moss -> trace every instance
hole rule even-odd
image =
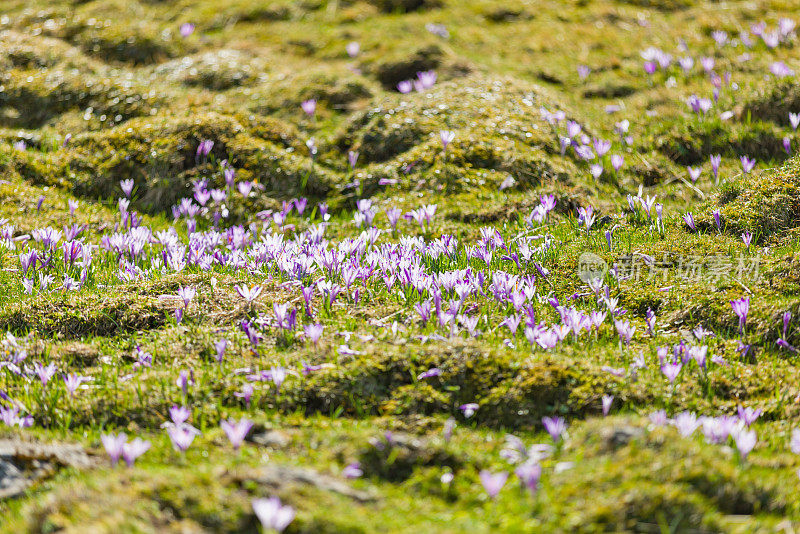
[[[800,160],[796,156],[779,169],[763,171],[742,176],[723,183],[719,192],[703,206],[701,223],[708,227],[712,224],[711,213],[715,208],[720,210],[723,227],[726,232],[736,236],[746,231],[752,232],[756,242],[763,242],[792,228],[796,228],[800,222]]]
[[[222,49],[183,57],[157,66],[154,71],[157,76],[164,77],[169,81],[176,82],[192,87],[200,87],[215,91],[224,90],[244,85],[252,85],[262,76],[267,68],[265,62],[251,54],[234,49]]]
[[[91,64],[74,51],[62,46],[54,46],[50,51],[41,43],[32,44],[30,40],[11,34],[7,48],[18,56],[22,48],[30,57],[28,61],[15,61],[18,65],[4,71],[0,77],[3,87],[0,93],[0,108],[5,108],[7,122],[15,127],[38,128],[53,120],[59,115],[71,110],[89,110],[97,117],[103,116],[109,126],[132,118],[147,115],[164,103],[163,96],[151,91],[139,77],[133,82],[114,76],[102,66]],[[43,63],[50,68],[44,69],[39,67]]]
[[[372,442],[364,447],[359,454],[360,465],[365,474],[396,482],[408,479],[416,469],[427,467],[447,467],[453,470],[459,469],[463,462],[439,443],[405,434],[387,433],[385,437],[373,438]]]
[[[800,108],[800,88],[789,78],[784,80],[758,84],[756,93],[749,98],[744,105],[744,113],[755,119],[774,122],[783,125],[787,124],[789,114],[797,112]]]
[[[640,437],[610,451],[603,444],[603,430],[642,429],[640,422],[615,418],[590,421],[573,432],[568,445],[570,451],[580,451],[581,461],[565,472],[554,476],[550,498],[558,510],[551,510],[557,517],[568,518],[566,526],[586,531],[605,530],[638,530],[656,524],[681,529],[697,529],[724,530],[727,515],[773,514],[779,518],[786,512],[787,499],[776,480],[761,476],[768,470],[752,468],[747,470],[737,469],[730,450],[725,454],[720,454],[721,445],[699,444],[700,438],[687,439],[679,437],[674,429],[657,429],[645,431]],[[597,498],[587,502],[580,496],[590,489]]]
[[[443,4],[441,0],[367,0],[377,7],[381,11],[385,13],[406,13],[416,11],[427,10],[441,7]]]
[[[702,120],[695,118],[691,120],[667,120],[659,124],[655,132],[651,132],[642,143],[658,150],[680,165],[694,165],[708,161],[709,156],[716,154],[732,157],[743,155],[761,160],[782,160],[787,157],[782,144],[783,132],[772,124],[756,121],[746,123],[724,122],[717,119]]]
[[[238,217],[247,209],[262,208],[268,204],[270,197],[290,198],[304,193],[312,197],[325,196],[334,190],[335,176],[319,165],[312,166],[310,159],[294,154],[295,130],[273,119],[260,120],[213,113],[202,113],[189,116],[158,116],[128,121],[125,125],[106,131],[77,136],[65,151],[46,154],[27,154],[19,158],[17,168],[21,175],[35,183],[56,184],[71,188],[76,194],[93,197],[116,197],[119,192],[119,180],[129,178],[134,180],[141,194],[134,203],[139,209],[151,213],[164,211],[190,192],[190,184],[203,170],[207,177],[211,170],[215,187],[223,186],[224,180],[217,168],[196,159],[196,148],[202,139],[215,141],[211,157],[217,161],[227,159],[237,171],[237,180],[254,180],[266,188],[266,195],[232,203],[232,217]],[[306,189],[302,190],[302,183],[307,177]]]

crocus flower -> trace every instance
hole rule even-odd
[[[683,217],[683,219],[687,225],[692,231],[696,231],[695,223],[692,215],[691,212],[687,212]]]
[[[348,152],[348,161],[352,169],[355,169],[357,161],[359,157],[359,152],[357,151],[352,151],[352,150]]]
[[[359,462],[353,462],[345,467],[342,472],[343,478],[352,479],[359,478],[364,475]]]
[[[112,434],[101,434],[101,441],[106,451],[110,458],[112,466],[116,465],[123,453],[123,447],[127,439],[126,433],[120,433],[116,435]]]
[[[126,179],[120,181],[120,186],[122,191],[126,197],[130,198],[135,184],[133,179]]]
[[[240,286],[235,284],[234,288],[241,297],[249,304],[253,302],[260,294],[262,290],[262,287],[258,285],[254,286],[251,288],[244,284]]]
[[[130,442],[124,443],[122,446],[122,456],[127,466],[132,467],[136,460],[152,447],[150,442],[137,437]]]
[[[482,470],[479,474],[480,480],[485,490],[491,499],[496,498],[502,488],[505,484],[508,478],[508,473],[504,472],[492,473],[487,470]]]
[[[440,133],[440,139],[444,149],[446,151],[449,144],[454,140],[455,136],[455,132],[450,130],[441,130]]]
[[[742,164],[743,173],[747,174],[751,172],[755,166],[756,162],[755,159],[751,159],[744,155],[740,157],[741,166]]]
[[[82,382],[91,380],[90,378],[71,373],[71,374],[63,376],[66,388],[70,395],[72,397]]]
[[[398,83],[397,86],[398,91],[402,94],[407,94],[411,92],[413,88],[413,83],[409,80],[405,80]]]
[[[195,25],[187,22],[187,23],[182,24],[179,29],[181,36],[185,38],[189,36],[193,33],[195,29]]]
[[[252,505],[254,512],[262,525],[266,529],[273,529],[279,532],[283,532],[293,520],[295,516],[295,511],[291,506],[282,504],[279,498],[275,497],[268,499],[261,498],[252,500]]]
[[[798,126],[800,126],[800,113],[790,113],[789,116],[789,121],[791,126],[793,130],[797,130]]]
[[[714,174],[715,183],[719,183],[719,175],[718,173],[721,162],[721,155],[718,154],[710,156],[710,160],[713,176]]]
[[[734,432],[733,435],[736,446],[742,458],[745,459],[755,446],[757,442],[757,435],[755,430],[749,430],[741,429]]]
[[[687,166],[687,171],[691,180],[693,184],[696,183],[701,174],[701,168],[699,167],[693,167],[689,166],[688,168]]]
[[[302,102],[301,105],[302,110],[309,116],[313,116],[316,110],[317,102],[315,99],[309,99]]]
[[[222,363],[223,359],[228,343],[227,339],[223,338],[215,342],[215,349],[216,353],[215,358],[218,363]]]
[[[184,305],[187,309],[190,303],[196,295],[196,289],[193,287],[180,287],[177,293],[178,297],[181,298],[184,303]]]
[[[741,297],[743,298],[731,301],[730,302],[733,310],[739,319],[739,325],[740,333],[743,333],[746,322],[749,309],[749,304],[750,302],[749,297]]]
[[[793,429],[790,442],[790,450],[795,454],[800,454],[800,429]]]
[[[752,241],[753,235],[752,233],[748,231],[741,234],[741,237],[748,250],[749,250]]]
[[[516,475],[524,486],[526,488],[533,494],[536,492],[540,478],[541,478],[542,470],[541,465],[532,461],[526,461],[518,466],[515,470]]]
[[[682,364],[679,362],[670,363],[668,362],[661,365],[661,370],[664,375],[669,381],[670,383],[674,383],[675,380],[680,372],[682,368]]]
[[[548,416],[542,418],[542,422],[546,431],[556,443],[560,441],[562,435],[566,429],[566,424],[564,418],[560,417],[546,417]]]
[[[748,427],[749,427],[759,418],[763,410],[759,409],[755,409],[739,405],[737,408],[737,414],[740,420]]]
[[[253,422],[243,417],[239,421],[227,420],[221,422],[221,427],[230,441],[234,449],[238,449],[240,447],[253,425]]]
[[[712,213],[713,218],[718,231],[721,231],[721,215],[719,210],[715,209]]]
[[[614,396],[610,395],[604,395],[602,398],[602,411],[604,416],[607,416],[613,403]]]
[[[310,324],[304,326],[304,332],[307,338],[315,345],[316,345],[322,334],[324,328],[322,324]]]
[[[171,426],[167,428],[167,432],[174,448],[181,452],[185,452],[189,447],[193,441],[196,434],[192,429],[187,428],[184,426]]]
[[[458,407],[462,411],[465,418],[470,418],[478,410],[479,406],[477,403],[467,403]]]
[[[358,42],[353,41],[346,45],[346,51],[349,57],[354,58],[359,54],[360,50],[360,46]]]

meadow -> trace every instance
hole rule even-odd
[[[800,525],[800,100],[797,20],[800,4],[792,0],[518,0],[3,0],[0,14],[0,532],[290,532],[794,532]]]

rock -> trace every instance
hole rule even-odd
[[[19,495],[36,482],[53,475],[59,468],[68,467],[83,469],[91,467],[96,463],[78,444],[64,444],[60,443],[44,444],[33,442],[25,442],[18,439],[5,439],[0,441],[0,499],[6,499]]]
[[[606,449],[615,450],[630,443],[634,439],[643,436],[644,432],[642,428],[630,425],[622,425],[618,426],[606,427],[600,430],[599,436]]]
[[[277,430],[266,430],[262,432],[252,433],[247,439],[251,442],[263,446],[277,448],[285,448],[291,443],[291,436],[284,432]]]
[[[230,478],[236,483],[252,482],[269,487],[273,491],[286,490],[293,486],[312,486],[324,491],[336,493],[362,503],[373,502],[378,498],[371,492],[367,492],[354,489],[341,479],[310,469],[286,466],[267,466],[265,467],[231,474]]]

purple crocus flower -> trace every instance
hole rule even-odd
[[[235,284],[234,288],[239,295],[249,304],[253,302],[260,294],[262,290],[262,287],[257,285],[250,288],[246,285],[242,284],[241,286]]]
[[[524,486],[534,495],[536,491],[541,477],[542,471],[541,465],[532,461],[526,461],[518,466],[515,470],[516,475]]]
[[[317,104],[316,99],[309,99],[302,102],[301,105],[302,110],[309,116],[313,116],[316,110]]]
[[[718,231],[721,231],[721,215],[719,210],[715,209],[712,214],[716,226]]]
[[[409,80],[405,80],[398,83],[397,86],[398,91],[402,94],[407,94],[411,92],[413,88],[413,83]]]
[[[784,136],[782,142],[783,147],[787,155],[791,155],[792,151],[791,142],[791,138],[787,136]]]
[[[661,365],[661,370],[665,377],[672,383],[674,382],[680,372],[682,368],[682,364],[679,362],[670,363],[668,362]]]
[[[614,396],[610,395],[604,395],[602,398],[602,411],[604,416],[607,416],[613,403]]]
[[[72,397],[82,382],[91,380],[89,378],[72,373],[63,377],[67,390],[71,397]]]
[[[455,132],[450,130],[440,130],[440,139],[444,149],[446,151],[449,144],[454,140],[455,136]]]
[[[304,332],[306,337],[316,346],[318,341],[323,333],[324,328],[322,324],[309,324],[304,326]]]
[[[701,174],[701,168],[699,167],[693,167],[689,166],[688,168],[687,166],[687,171],[691,180],[693,184],[696,183],[699,178]]]
[[[357,151],[352,151],[352,150],[348,152],[348,160],[349,164],[353,170],[355,169],[357,161],[359,157],[359,152]]]
[[[38,362],[34,364],[34,370],[41,382],[43,386],[46,386],[50,379],[55,375],[56,371],[56,367],[54,363],[51,363],[46,366],[44,366]]]
[[[359,462],[354,462],[349,464],[343,469],[342,474],[346,479],[352,479],[359,478],[363,475],[363,471]]]
[[[195,25],[187,22],[187,23],[182,24],[179,29],[180,33],[183,38],[187,38],[189,36],[193,33],[195,29]]]
[[[797,130],[798,126],[800,126],[800,113],[789,113],[789,121],[791,126],[793,130]]]
[[[427,378],[436,377],[441,375],[441,370],[435,367],[421,373],[417,376],[417,380],[422,380]]]
[[[496,498],[502,488],[505,484],[508,478],[508,473],[504,472],[492,473],[487,470],[482,470],[479,474],[480,480],[485,490],[491,499]]]
[[[196,295],[196,289],[190,286],[188,287],[180,287],[177,293],[178,297],[183,301],[184,307],[188,308],[188,306],[193,299]]]
[[[760,416],[763,410],[759,409],[756,409],[739,405],[737,408],[737,413],[740,420],[749,428]]]
[[[216,353],[215,358],[218,363],[222,363],[224,356],[228,343],[227,339],[223,338],[215,342],[215,349]]]
[[[134,187],[135,183],[133,179],[126,179],[120,181],[120,186],[122,191],[126,197],[130,198]]]
[[[195,431],[184,426],[171,426],[167,428],[167,432],[174,448],[182,453],[186,451],[194,440],[195,435]]]
[[[697,417],[695,413],[689,412],[682,412],[674,417],[673,424],[681,435],[682,437],[686,438],[690,437],[699,426],[700,426],[701,422]]]
[[[131,468],[137,459],[150,449],[151,445],[149,441],[136,437],[130,442],[124,443],[122,446],[122,456],[127,466]]]
[[[749,297],[742,297],[741,299],[729,301],[733,310],[739,319],[739,325],[740,333],[743,334],[745,325],[746,323],[750,300]]]
[[[283,532],[293,520],[295,516],[295,511],[290,505],[282,505],[280,498],[275,497],[268,499],[261,498],[252,500],[252,505],[254,512],[265,530],[275,530],[278,532]]]
[[[748,231],[741,234],[741,237],[748,250],[749,250],[752,241],[753,235],[752,233]]]
[[[692,215],[691,212],[687,212],[683,217],[683,219],[687,225],[692,231],[696,231],[695,223]]]
[[[721,155],[717,154],[710,156],[710,160],[713,176],[714,174],[715,183],[719,183],[719,169],[721,162]]]
[[[253,425],[253,422],[243,417],[239,421],[227,420],[221,422],[221,427],[226,434],[234,449],[236,450],[240,447]]]
[[[555,443],[558,443],[566,429],[566,424],[564,418],[556,416],[557,417],[548,417],[546,416],[541,419],[544,427]]]
[[[110,458],[112,466],[116,465],[123,453],[123,447],[127,439],[126,433],[120,433],[116,435],[112,434],[101,434],[101,441],[106,451]]]
[[[346,52],[350,58],[355,58],[359,54],[360,50],[360,46],[358,42],[353,41],[346,45]]]
[[[746,459],[748,455],[753,449],[757,442],[757,433],[753,430],[739,429],[733,433],[734,440],[737,448],[743,460]]]
[[[740,157],[740,161],[742,166],[743,172],[746,174],[750,173],[754,168],[756,163],[755,159],[751,159],[744,155]]]
[[[473,416],[480,406],[476,403],[469,403],[459,406],[459,408],[463,414],[465,418],[469,418]]]

